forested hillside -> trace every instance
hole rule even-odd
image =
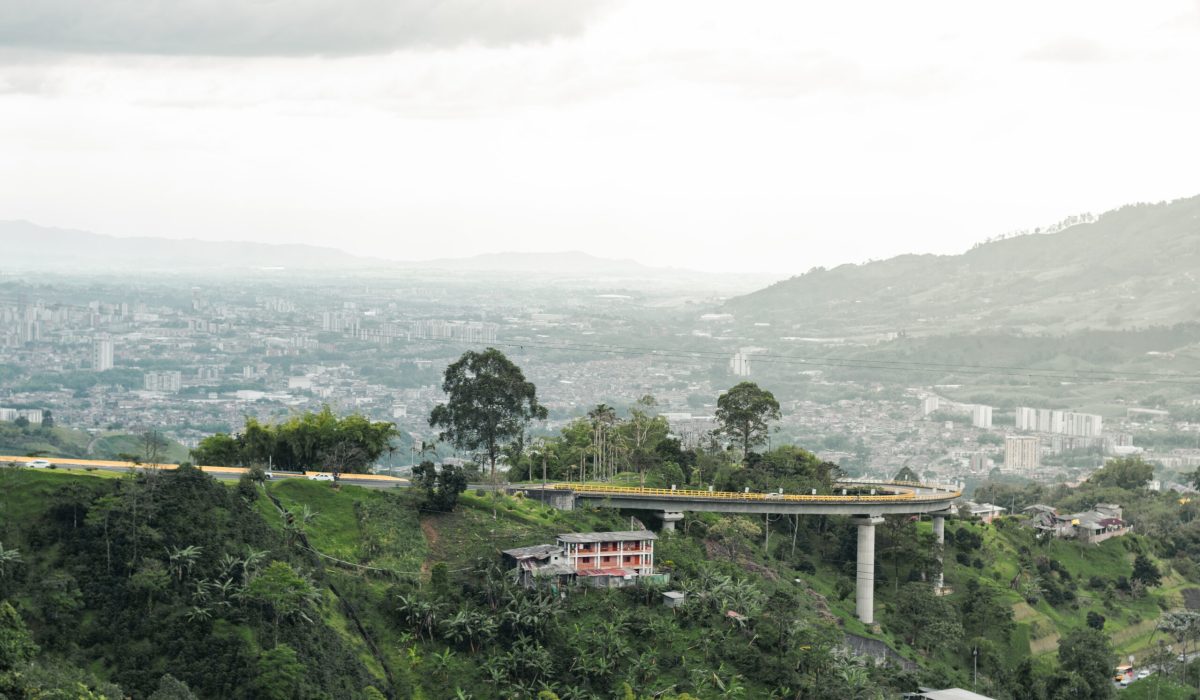
[[[907,255],[881,261],[814,270],[728,302],[725,308],[746,324],[769,323],[787,335],[831,335],[877,331],[923,333],[959,331],[1062,332],[1082,328],[1124,328],[1171,324],[1194,320],[1200,310],[1200,286],[1196,276],[1200,267],[1200,196],[1166,203],[1130,205],[1053,233],[1037,233],[988,242],[957,256]]]
[[[853,616],[856,528],[843,517],[763,518],[698,514],[658,540],[656,564],[689,599],[680,609],[663,606],[660,588],[572,589],[562,596],[517,588],[501,565],[500,549],[550,542],[561,532],[629,529],[631,514],[601,509],[563,512],[517,497],[466,492],[455,505],[413,489],[383,491],[298,480],[222,484],[194,469],[126,476],[58,470],[0,469],[0,638],[0,692],[19,697],[190,697],[264,698],[686,698],[747,697],[812,698],[884,697],[922,685],[970,687],[973,650],[978,650],[979,690],[998,698],[1054,700],[1107,696],[1117,652],[1145,658],[1165,640],[1189,634],[1184,598],[1197,589],[1195,505],[1141,488],[1144,467],[1133,461],[1108,468],[1078,491],[987,484],[991,496],[1017,507],[1034,500],[1080,509],[1101,500],[1122,503],[1139,532],[1097,546],[1038,538],[1016,518],[988,525],[963,520],[949,523],[943,559],[950,596],[936,597],[931,584],[940,566],[929,523],[896,516],[878,528],[877,627],[865,627]],[[745,473],[720,473],[722,482],[829,478],[805,452],[789,447],[755,458]],[[891,646],[893,662],[880,666],[845,652],[847,646]],[[1195,678],[1198,668],[1178,666],[1177,679]]]

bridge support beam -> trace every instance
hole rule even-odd
[[[874,623],[874,612],[873,608],[875,569],[875,526],[884,522],[883,517],[871,516],[859,516],[851,520],[858,526],[857,547],[856,602],[856,617],[865,624],[870,625]]]
[[[682,520],[684,516],[683,512],[675,511],[661,511],[659,514],[663,524],[662,529],[664,531],[675,531],[675,523]]]
[[[944,588],[944,563],[943,559],[945,535],[945,515],[940,513],[934,513],[932,517],[933,531],[937,548],[936,555],[938,563],[938,572],[935,583],[935,591],[940,593]]]

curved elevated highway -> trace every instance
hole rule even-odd
[[[572,509],[577,505],[656,511],[663,522],[663,530],[671,531],[686,511],[754,514],[817,515],[850,516],[858,528],[856,591],[856,614],[864,623],[873,624],[874,554],[875,526],[883,522],[883,515],[931,515],[939,551],[944,541],[944,522],[953,501],[962,495],[960,490],[944,485],[880,481],[844,481],[836,484],[833,494],[788,494],[642,488],[572,483],[560,483],[514,488],[540,498],[559,508]],[[940,588],[942,584],[940,573],[935,585]]]
[[[847,481],[836,484],[835,493],[824,495],[726,492],[695,490],[655,489],[585,484],[556,483],[547,485],[545,490],[568,496],[575,503],[594,506],[674,512],[693,511],[760,514],[873,516],[899,514],[924,514],[947,510],[953,500],[961,496],[961,492],[951,487],[900,482]],[[870,493],[850,494],[851,489],[861,491],[870,489]],[[537,487],[528,490],[541,490]]]

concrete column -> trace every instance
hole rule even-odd
[[[662,531],[675,531],[675,523],[683,519],[684,516],[682,512],[674,511],[663,511],[659,514],[663,524]]]
[[[933,530],[937,547],[937,558],[939,565],[939,569],[935,585],[935,590],[939,592],[944,588],[944,575],[943,571],[944,567],[943,557],[945,534],[945,516],[941,514],[935,513],[932,517]]]
[[[875,516],[862,516],[851,519],[858,527],[857,553],[856,600],[856,616],[865,624],[869,625],[874,623],[873,603],[875,570],[874,558],[875,554],[875,526],[884,522],[883,518]]]

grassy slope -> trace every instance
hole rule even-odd
[[[432,565],[444,561],[452,571],[472,568],[477,558],[496,559],[501,549],[551,541],[556,533],[593,529],[617,529],[628,524],[611,511],[564,513],[525,499],[463,493],[458,510],[452,513],[422,513],[418,516],[414,501],[419,494],[408,490],[378,490],[345,485],[335,490],[327,483],[291,479],[271,483],[268,491],[293,513],[305,506],[318,513],[306,530],[310,544],[322,553],[351,564],[327,561],[326,574],[353,607],[383,659],[382,664],[358,634],[344,611],[332,609],[327,622],[355,644],[365,665],[380,677],[388,673],[415,698],[423,697],[417,681],[425,671],[421,654],[385,615],[391,604],[392,586],[396,580],[413,579],[425,585]],[[262,497],[255,505],[272,526],[283,529],[283,520],[270,500]],[[393,573],[355,568],[354,564],[388,570]],[[495,503],[496,519],[491,515]]]
[[[1196,690],[1172,680],[1165,678],[1157,673],[1145,679],[1136,681],[1120,692],[1119,697],[1123,700],[1189,700],[1196,697]]]
[[[1085,626],[1088,612],[1096,612],[1106,617],[1104,630],[1113,641],[1115,649],[1123,656],[1129,654],[1142,655],[1153,643],[1155,622],[1163,610],[1183,606],[1180,590],[1189,585],[1176,575],[1164,576],[1163,585],[1140,598],[1118,598],[1113,608],[1106,607],[1099,593],[1085,587],[1091,576],[1108,581],[1131,574],[1134,554],[1143,544],[1136,535],[1111,539],[1098,545],[1088,545],[1073,541],[1055,540],[1043,546],[1031,547],[1032,553],[1057,561],[1066,567],[1077,584],[1077,605],[1052,606],[1043,598],[1032,607],[1008,586],[1017,573],[1018,547],[1032,544],[1027,531],[1018,529],[1002,530],[990,526],[983,528],[985,566],[982,571],[960,566],[952,561],[954,548],[947,547],[947,579],[949,584],[961,589],[969,579],[974,578],[1012,606],[1017,629],[1011,652],[1018,654],[1024,653],[1023,640],[1029,639],[1028,651],[1036,655],[1054,654],[1057,650],[1057,641],[1064,631]],[[958,527],[979,527],[956,523],[948,527],[948,536]],[[1169,570],[1164,562],[1157,562],[1161,571]]]
[[[63,486],[72,483],[95,484],[95,474],[79,470],[7,468],[0,468],[0,521],[4,526],[6,533],[12,524],[29,522],[42,512],[51,494]],[[103,471],[94,473],[108,475]]]
[[[80,430],[57,426],[49,429],[54,437],[50,440],[38,430],[28,432],[17,439],[0,440],[0,454],[23,455],[34,453],[43,453],[49,457],[86,458],[106,459],[115,457],[120,453],[143,454],[140,436],[117,432],[106,432],[96,435]],[[182,445],[170,440],[165,452],[164,461],[177,463],[188,459],[188,450]],[[93,450],[87,451],[90,443]]]

